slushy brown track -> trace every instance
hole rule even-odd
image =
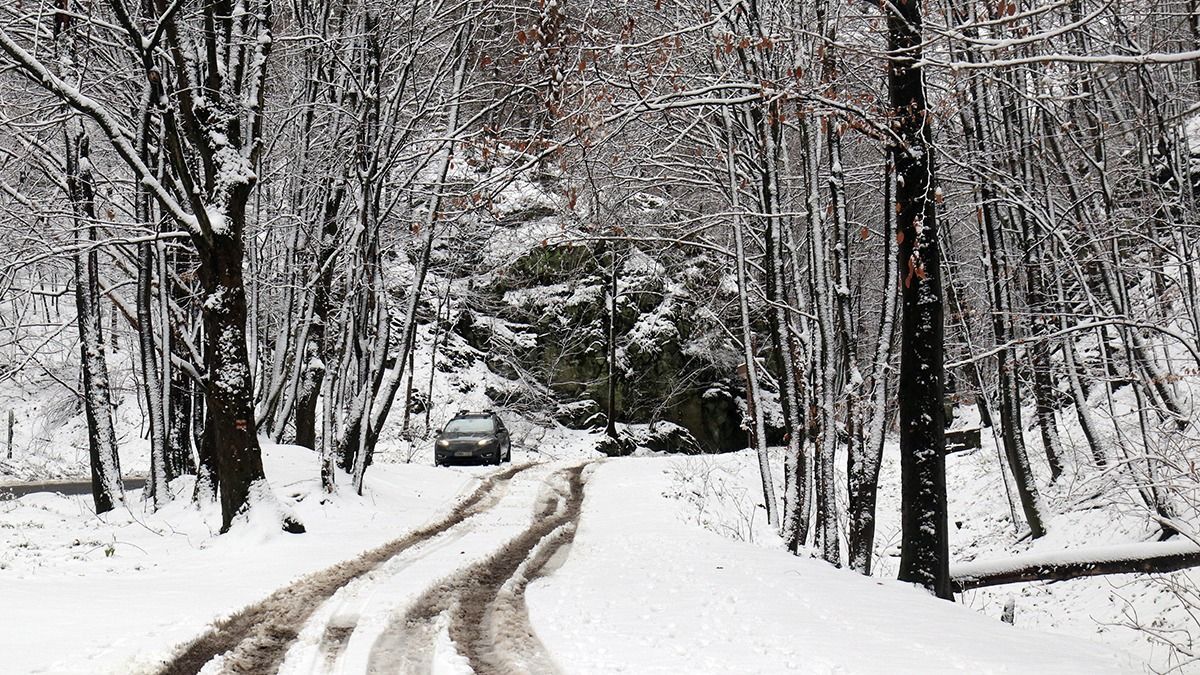
[[[371,550],[354,559],[305,577],[219,623],[212,629],[189,644],[160,670],[160,675],[194,675],[219,654],[229,654],[223,671],[259,675],[277,671],[289,646],[294,642],[302,626],[318,607],[344,585],[413,546],[436,536],[491,507],[499,498],[493,499],[499,487],[507,483],[512,477],[535,465],[523,463],[487,477],[482,484],[443,518],[401,538]]]
[[[487,560],[460,571],[426,593],[403,617],[399,617],[383,634],[373,650],[369,669],[371,673],[427,671],[429,665],[419,653],[423,645],[413,644],[416,639],[429,639],[437,616],[448,611],[450,637],[461,654],[467,658],[474,672],[483,675],[506,673],[548,673],[556,670],[530,626],[524,599],[525,586],[561,547],[571,543],[583,502],[583,465],[558,472],[566,481],[567,493],[553,494],[537,512],[530,527]]]

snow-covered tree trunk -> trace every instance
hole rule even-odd
[[[825,559],[836,564],[840,557],[837,524],[836,484],[834,463],[838,438],[837,391],[839,377],[836,329],[836,294],[834,270],[830,255],[833,250],[828,231],[828,225],[820,199],[819,174],[820,132],[815,141],[810,134],[809,122],[805,120],[800,126],[801,146],[805,161],[804,178],[807,192],[809,281],[813,297],[814,330],[812,354],[814,407],[809,410],[819,418],[809,423],[814,435],[814,460],[813,465],[815,542]]]
[[[916,0],[888,6],[889,54],[888,78],[893,127],[900,145],[895,149],[898,261],[902,298],[902,319],[899,385],[902,512],[900,579],[924,586],[939,597],[951,599],[947,523],[943,389],[943,317],[933,145],[932,117],[927,110],[923,70],[916,65],[922,54],[922,3]]]
[[[318,398],[324,387],[328,362],[333,355],[329,328],[332,317],[331,297],[335,262],[341,247],[339,243],[339,214],[345,195],[345,181],[338,181],[326,198],[322,211],[322,223],[316,258],[316,278],[313,285],[310,318],[304,347],[303,370],[295,407],[295,444],[316,449],[316,427]]]
[[[147,497],[155,511],[171,499],[167,459],[166,399],[162,396],[169,381],[161,377],[159,349],[166,358],[164,362],[169,363],[170,342],[160,342],[155,333],[155,297],[153,283],[155,274],[159,267],[156,242],[148,240],[139,244],[137,258],[137,282],[135,300],[136,313],[139,326],[139,360],[142,396],[145,407],[150,445],[150,472],[147,483]],[[160,139],[154,138],[156,93],[152,85],[144,93],[139,113],[138,144],[137,149],[140,160],[153,171],[159,172],[158,156],[152,148],[160,146]],[[152,196],[142,186],[134,190],[138,220],[151,231],[158,232],[159,226]],[[169,315],[163,313],[160,324],[164,336],[168,331]],[[169,280],[159,277],[160,289],[165,292]]]
[[[836,398],[843,410],[842,428],[836,436],[844,441],[848,473],[865,477],[858,469],[863,460],[861,407],[863,381],[858,362],[857,328],[853,311],[850,284],[851,265],[846,181],[842,152],[843,117],[836,112],[829,112],[823,119],[829,166],[827,183],[829,198],[829,236],[828,268],[829,298],[833,304],[832,313],[836,351],[830,351],[830,362],[837,370],[841,392]],[[838,74],[839,64],[836,50],[832,48],[837,42],[838,6],[823,1],[816,6],[825,47],[821,52],[822,81],[830,88],[826,94],[836,98],[835,82]],[[826,560],[836,565],[841,564],[835,529],[832,542],[827,540],[822,550]],[[861,508],[861,494],[850,496],[852,506]],[[860,486],[873,491],[873,486]]]
[[[750,436],[757,456],[761,483],[768,524],[778,525],[777,505],[769,459],[756,360],[755,356],[748,298],[750,292],[748,286],[749,281],[746,271],[744,234],[740,202],[740,182],[735,160],[736,150],[734,138],[734,127],[728,107],[723,107],[721,111],[726,144],[724,149],[734,240],[735,269],[737,281],[739,318],[741,325],[741,338],[747,390],[747,412],[749,416]]]
[[[793,290],[800,319],[786,325],[787,347],[793,350],[793,381],[796,388],[797,406],[796,414],[802,425],[795,430],[800,451],[793,464],[787,466],[789,479],[789,499],[784,501],[789,510],[786,516],[794,521],[794,527],[785,527],[784,532],[790,536],[785,540],[790,550],[797,552],[806,542],[810,528],[810,516],[812,509],[812,450],[817,424],[812,413],[816,408],[814,396],[815,388],[812,384],[814,368],[811,321],[808,306],[809,290],[802,271],[800,244],[796,241],[794,227],[783,228],[786,262],[783,263],[787,272],[786,282]],[[785,163],[784,170],[789,175],[789,155],[785,152],[783,156]],[[801,141],[808,142],[808,135],[800,134]],[[802,127],[806,122],[802,116],[798,122]]]
[[[242,268],[244,215],[244,202],[231,201],[230,208],[224,215],[225,224],[220,233],[214,232],[207,246],[200,251],[199,278],[204,295],[205,337],[207,345],[206,363],[209,380],[206,395],[207,416],[204,442],[215,461],[224,530],[231,526],[233,518],[247,508],[255,494],[267,490],[254,416],[253,389],[246,339],[247,306]],[[295,530],[297,524],[289,523],[285,527]]]
[[[72,256],[76,307],[76,323],[79,335],[85,418],[87,423],[93,502],[97,513],[105,513],[124,501],[124,487],[121,479],[116,437],[113,423],[111,394],[99,306],[99,285],[98,262],[94,246],[89,247],[77,246]],[[67,184],[74,216],[76,244],[83,243],[82,233],[86,226],[88,242],[95,243],[97,223],[89,138],[81,132],[74,138],[66,130],[67,152]]]
[[[770,317],[772,350],[776,357],[781,384],[781,400],[784,416],[786,439],[784,512],[781,532],[790,549],[797,550],[802,536],[801,527],[802,523],[801,508],[806,502],[807,478],[802,456],[804,436],[804,413],[801,407],[798,379],[799,371],[791,333],[792,319],[789,295],[786,291],[790,279],[787,273],[787,256],[783,253],[784,241],[778,198],[780,189],[776,169],[764,179],[764,201],[769,207],[763,210],[768,215],[765,236],[765,265],[768,277],[767,298],[771,306]],[[764,135],[772,139],[763,158],[764,166],[778,162],[776,151],[778,129],[763,129]]]
[[[153,313],[154,296],[152,290],[153,271],[156,266],[153,242],[147,241],[139,246],[136,308],[139,326],[139,360],[142,378],[141,388],[143,400],[146,407],[150,441],[150,473],[147,485],[148,496],[155,510],[170,500],[169,481],[166,462],[167,456],[166,418],[164,413],[157,347],[153,327]],[[142,210],[143,216],[152,215],[148,198],[145,198]],[[164,350],[169,350],[169,345],[163,345]]]
[[[864,389],[868,394],[863,415],[863,432],[858,454],[849,456],[847,469],[849,502],[848,559],[850,568],[866,575],[870,575],[875,531],[875,514],[879,474],[881,466],[887,416],[888,374],[893,351],[897,293],[894,263],[894,236],[892,224],[892,147],[885,151],[883,178],[882,232],[883,250],[882,271],[883,299],[872,361]]]

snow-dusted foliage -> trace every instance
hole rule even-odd
[[[1200,475],[1200,21],[1195,3],[1107,2],[887,3],[674,1],[613,3],[233,0],[164,2],[21,0],[0,6],[0,479],[84,478],[92,500],[83,517],[112,538],[127,515],[219,548],[209,530],[277,552],[326,504],[367,519],[375,475],[413,487],[440,431],[459,411],[497,411],[520,458],[539,464],[490,472],[442,530],[413,534],[412,547],[473,528],[489,513],[542,514],[537,528],[516,521],[449,573],[479,572],[486,584],[405,587],[411,616],[420,641],[391,624],[305,622],[326,598],[314,589],[208,667],[279,670],[294,634],[302,663],[401,669],[407,659],[486,671],[506,662],[536,670],[586,632],[559,627],[540,645],[526,600],[576,546],[594,569],[658,580],[662,575],[597,554],[607,524],[590,531],[583,486],[594,475],[610,500],[626,480],[632,503],[681,517],[630,519],[632,525],[695,544],[699,528],[785,557],[745,557],[749,568],[806,576],[815,569],[785,556],[820,557],[837,588],[875,598],[859,575],[891,576],[1025,627],[1090,635],[1128,647],[1154,671],[1200,669]],[[856,670],[863,653],[814,664],[774,644],[752,650],[804,670]],[[886,585],[880,604],[929,608],[932,599]],[[52,501],[58,525],[18,511],[56,536],[83,526]],[[432,498],[446,500],[458,472],[426,472]],[[727,616],[702,606],[703,635],[724,634]],[[263,468],[265,443],[296,443],[277,464]],[[409,543],[343,579],[384,569]],[[390,657],[355,651],[376,638],[395,647]],[[755,599],[788,583],[747,586],[728,586]],[[791,607],[782,634],[813,627]],[[640,555],[670,546],[632,534]],[[147,480],[125,499],[122,471]],[[992,668],[1000,648],[961,662]],[[680,566],[712,555],[666,550]],[[921,611],[931,629],[951,624],[938,610]],[[682,654],[701,645],[672,628]],[[899,671],[923,654],[901,650]]]

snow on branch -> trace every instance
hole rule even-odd
[[[32,80],[79,112],[91,118],[102,130],[125,163],[133,169],[141,183],[154,193],[158,200],[177,222],[183,225],[191,232],[198,233],[199,229],[196,219],[177,202],[141,159],[130,141],[131,135],[102,105],[52,73],[34,56],[18,45],[4,29],[0,29],[0,52],[5,53],[15,65]]]
[[[1147,65],[1185,63],[1200,60],[1200,49],[1183,52],[1156,52],[1124,55],[1118,54],[1108,54],[1086,55],[1060,53],[1035,55],[1026,57],[977,62],[963,61],[942,61],[927,59],[918,62],[914,67],[940,67],[954,70],[999,68],[1044,63],[1070,63],[1104,65]]]
[[[1040,335],[1016,338],[990,349],[957,361],[946,363],[944,368],[953,369],[976,363],[1016,347],[1054,340],[1074,333],[1092,330],[1106,326],[1124,326],[1162,333],[1174,339],[1189,352],[1196,363],[1200,366],[1200,354],[1185,336],[1167,327],[1157,324],[1118,317],[1080,323],[1054,332]]]
[[[952,581],[958,591],[1005,584],[1038,581],[1060,581],[1083,577],[1113,574],[1144,573],[1164,573],[1200,565],[1200,546],[1186,538],[1163,542],[1146,542],[1021,555],[999,560],[976,561],[954,565],[951,569]]]

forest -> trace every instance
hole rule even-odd
[[[4,0],[0,14],[0,488],[60,478],[87,482],[86,517],[207,518],[213,543],[262,531],[273,546],[321,538],[308,507],[389,492],[400,475],[451,500],[461,479],[479,488],[443,525],[486,517],[489,485],[520,481],[518,470],[403,474],[431,464],[437,434],[458,410],[494,410],[513,428],[515,455],[547,473],[546,510],[511,565],[492,547],[489,571],[552,586],[554,550],[577,552],[593,505],[604,505],[601,476],[647,467],[703,527],[847,574],[891,579],[1015,624],[1105,642],[1110,627],[1134,635],[1109,644],[1137,653],[1135,672],[1200,672],[1200,271],[1200,4],[1195,0],[624,0],[615,3],[569,0]],[[574,664],[531,616],[545,646],[510,649],[532,660],[500,667],[455,603],[430,594],[415,607],[449,617],[448,639],[477,672],[558,672]],[[228,672],[287,672],[295,653],[225,658]],[[236,643],[174,656],[166,672],[192,672]],[[1087,615],[1100,602],[1110,617],[1057,626],[1054,612]],[[299,575],[299,568],[229,605],[227,614]],[[0,554],[0,598],[7,566],[24,570],[17,553]],[[273,476],[272,448],[288,448],[288,469]],[[36,518],[11,511],[12,537]],[[390,565],[400,548],[362,568]],[[287,614],[265,599],[261,616]]]

